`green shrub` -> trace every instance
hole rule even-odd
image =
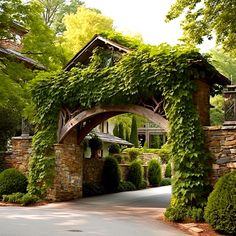
[[[97,135],[92,135],[94,136],[90,139],[89,140],[89,146],[91,149],[92,150],[96,151],[102,149],[102,142],[100,138],[99,139]]]
[[[35,203],[39,201],[39,197],[35,195],[29,193],[25,193],[27,194],[24,194],[20,200],[20,203],[24,206]]]
[[[160,183],[160,186],[164,186],[171,185],[171,178],[163,178]]]
[[[204,220],[204,210],[201,208],[197,208],[196,207],[189,209],[187,212],[187,218],[189,218],[193,220],[195,222],[203,222]]]
[[[24,193],[22,193],[16,192],[18,193],[14,193],[9,195],[3,195],[2,197],[2,201],[5,202],[15,203],[19,203],[21,198],[23,197]]]
[[[13,168],[9,169],[7,169],[0,173],[0,196],[4,195],[5,194],[10,194],[18,192],[26,193],[27,184],[27,178],[19,171]]]
[[[122,162],[122,156],[119,154],[113,154],[113,156],[117,161],[119,164]]]
[[[171,172],[172,172],[171,166],[171,162],[169,161],[166,166],[165,173],[165,177],[167,178],[171,178],[172,174]]]
[[[118,191],[120,192],[129,191],[135,191],[136,189],[135,185],[131,182],[127,181],[124,181],[120,182],[120,183],[118,187]]]
[[[127,177],[127,181],[129,181],[133,183],[138,190],[141,186],[143,179],[143,172],[142,167],[139,161],[136,160],[134,161],[130,164],[128,173]]]
[[[3,195],[2,200],[5,202],[15,203],[19,203],[25,206],[26,205],[32,204],[37,202],[41,199],[38,198],[38,196],[27,193],[26,194],[17,192],[18,193],[14,193],[9,195]]]
[[[127,149],[128,155],[129,153],[130,160],[131,162],[137,159],[138,155],[140,155],[140,153],[137,149],[133,148],[129,148],[131,149]]]
[[[161,181],[161,167],[159,161],[155,159],[152,159],[148,164],[148,180],[150,185],[153,186],[159,186]]]
[[[232,172],[227,174],[226,174],[218,180],[212,192],[209,196],[207,204],[204,215],[206,222],[210,224],[215,230],[225,233],[230,234],[236,234],[236,223],[235,219],[236,215],[236,170]]]
[[[161,161],[164,165],[164,163],[168,163],[169,162],[172,148],[171,144],[166,143],[156,152],[160,155],[161,159]]]
[[[108,148],[109,154],[119,154],[120,152],[120,146],[117,144],[111,144],[111,146],[110,144]]]
[[[83,197],[87,197],[101,195],[105,193],[105,191],[104,187],[96,183],[84,183],[83,186]]]
[[[107,192],[111,193],[112,192],[116,192],[120,183],[121,175],[118,163],[116,159],[112,157],[106,157],[104,163],[102,174],[102,182]]]
[[[164,214],[167,219],[171,221],[179,222],[183,221],[186,217],[186,209],[183,207],[168,207],[165,212]]]
[[[148,183],[146,179],[145,181],[143,178],[140,188],[141,189],[146,189],[148,187]]]

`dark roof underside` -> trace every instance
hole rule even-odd
[[[32,69],[46,70],[46,67],[45,67],[36,61],[30,58],[26,57],[19,52],[16,51],[11,49],[5,48],[0,47],[0,54],[1,54],[9,58],[12,57],[18,61],[22,62],[24,63],[26,67],[28,67]]]

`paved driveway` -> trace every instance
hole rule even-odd
[[[0,236],[71,236],[75,235],[82,236],[159,236],[182,236],[186,234],[162,222],[158,219],[169,201],[171,188],[168,186],[166,187],[154,188],[146,190],[113,194],[96,197],[92,197],[69,202],[48,204],[48,205],[37,207],[0,207]]]

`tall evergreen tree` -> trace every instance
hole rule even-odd
[[[138,147],[139,146],[138,137],[137,124],[135,116],[133,116],[132,119],[131,131],[130,138],[130,142],[133,143],[135,147]]]
[[[117,123],[116,123],[114,128],[113,131],[113,135],[118,137],[119,135],[119,127]]]
[[[117,133],[119,133],[118,137],[121,137],[119,138],[124,139],[124,128],[123,123],[119,123],[119,132]]]

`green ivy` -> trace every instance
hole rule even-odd
[[[176,46],[174,47],[164,44],[159,46],[142,46],[128,53],[120,55],[119,59],[112,65],[104,64],[104,54],[104,50],[100,48],[96,49],[89,65],[79,65],[73,68],[69,71],[62,71],[58,73],[47,73],[42,74],[33,81],[31,88],[34,103],[37,109],[37,114],[38,128],[47,134],[44,135],[36,134],[34,141],[35,156],[33,158],[34,168],[31,167],[31,175],[34,180],[31,182],[31,186],[37,183],[37,176],[42,175],[42,179],[46,177],[45,169],[40,166],[41,160],[44,160],[44,153],[55,141],[57,126],[58,113],[62,107],[66,107],[72,110],[77,108],[88,109],[97,105],[134,104],[138,103],[141,98],[148,98],[154,95],[165,98],[165,112],[170,124],[169,135],[169,141],[172,147],[171,155],[174,162],[174,171],[172,204],[169,208],[173,209],[179,206],[186,209],[195,207],[202,208],[205,206],[207,197],[209,192],[209,183],[208,179],[210,158],[204,146],[203,132],[198,117],[195,107],[192,100],[192,95],[196,88],[192,80],[196,79],[207,78],[210,74],[214,73],[211,66],[205,66],[204,70],[196,70],[196,63],[204,64],[207,61],[194,49],[187,48],[183,46]],[[105,57],[108,58],[107,51]]]

